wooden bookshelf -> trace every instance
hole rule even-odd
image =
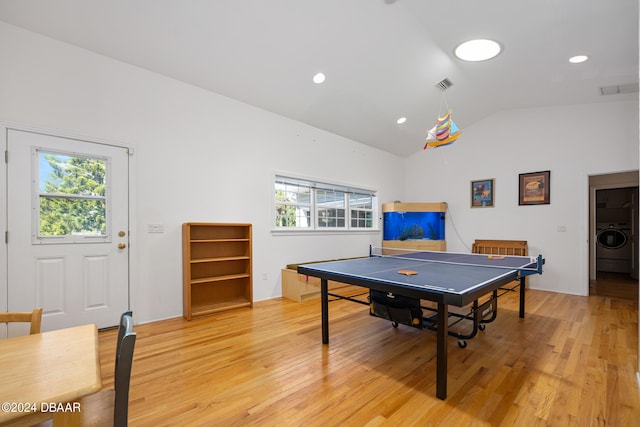
[[[190,321],[192,317],[206,315],[234,308],[252,306],[252,224],[202,223],[191,222],[182,224],[183,252],[183,316]]]

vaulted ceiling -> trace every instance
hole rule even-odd
[[[483,118],[506,109],[604,102],[625,99],[638,99],[638,0],[543,0],[539,1],[481,0],[430,1],[423,0],[0,0],[0,20],[89,50],[209,90],[401,156],[422,150],[426,130],[433,126],[438,115],[451,108],[456,122],[462,129]],[[492,60],[466,63],[453,56],[455,46],[472,38],[487,38],[499,41],[504,50]],[[589,60],[580,64],[569,63],[568,58],[580,54],[589,55]],[[311,81],[316,72],[325,72],[326,82],[318,85]],[[453,85],[444,91],[437,84],[447,78]],[[400,116],[408,119],[401,126],[395,122]]]

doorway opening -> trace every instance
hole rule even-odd
[[[639,269],[638,246],[639,198],[638,171],[589,176],[590,210],[590,270],[589,295],[595,295],[626,299],[638,300],[638,275]]]

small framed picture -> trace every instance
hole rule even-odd
[[[495,187],[495,179],[485,179],[483,180],[471,181],[471,208],[482,207],[494,207]]]
[[[541,171],[539,172],[527,173],[519,174],[519,205],[533,205],[550,204],[550,171]]]

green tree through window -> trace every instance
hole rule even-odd
[[[101,159],[42,152],[38,152],[40,164],[40,192],[39,196],[40,214],[40,236],[67,236],[71,235],[90,236],[102,236],[106,234],[106,161]]]

